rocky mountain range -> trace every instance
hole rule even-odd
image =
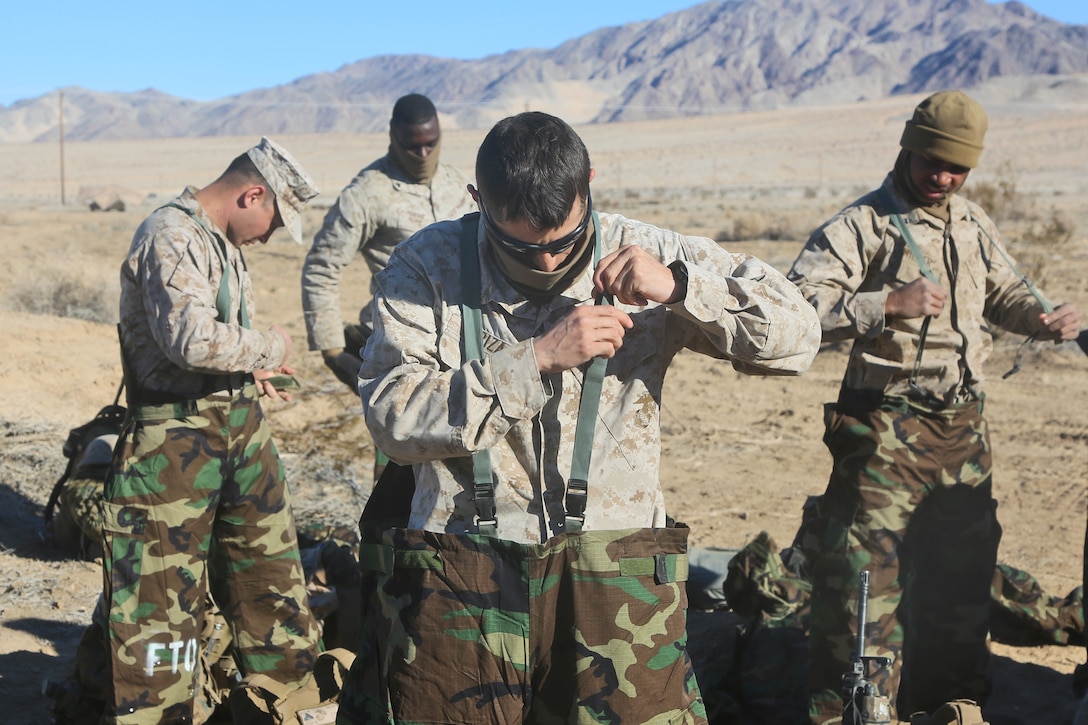
[[[1067,25],[1042,16],[1015,0],[997,5],[979,0],[711,0],[657,19],[600,29],[548,50],[516,50],[475,60],[457,60],[418,55],[388,55],[369,58],[281,85],[208,102],[194,102],[150,90],[133,93],[108,93],[72,87],[64,90],[65,138],[71,140],[375,131],[386,128],[392,100],[409,91],[423,92],[436,102],[446,127],[486,127],[505,115],[530,108],[554,112],[575,123],[624,121],[804,104],[837,103],[953,87],[970,88],[994,78],[1088,73],[1088,26]],[[53,93],[0,108],[0,142],[53,141],[58,138],[58,96]]]

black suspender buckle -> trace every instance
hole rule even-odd
[[[565,508],[567,513],[567,517],[575,519],[579,521],[584,521],[586,508],[588,497],[588,484],[586,480],[576,479],[571,478],[568,482],[565,503]]]
[[[493,484],[489,483],[474,483],[474,500],[478,519],[483,522],[489,521],[493,522],[496,521],[496,508],[494,488]]]

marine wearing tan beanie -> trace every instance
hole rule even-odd
[[[928,157],[969,168],[977,166],[983,146],[983,139],[988,127],[987,114],[980,104],[961,91],[939,91],[922,101],[914,111],[912,119],[907,121],[900,142],[902,148],[920,153]]]

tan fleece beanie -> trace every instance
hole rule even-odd
[[[900,142],[901,147],[935,159],[970,168],[977,166],[983,146],[983,139],[988,127],[987,114],[980,104],[961,91],[940,91],[923,100],[915,109],[911,120],[907,121]]]

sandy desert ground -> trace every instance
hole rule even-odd
[[[3,723],[49,723],[48,709],[38,692],[42,678],[63,678],[100,586],[98,564],[67,559],[39,536],[42,509],[52,483],[65,467],[60,447],[68,430],[111,402],[121,379],[113,325],[118,265],[142,216],[189,184],[206,184],[255,137],[65,144],[64,205],[60,204],[60,148],[50,144],[0,146],[0,319],[4,368],[0,369],[0,687],[4,695]],[[810,229],[880,180],[894,160],[901,126],[919,96],[838,106],[580,128],[598,172],[593,191],[599,207],[688,233],[745,240],[725,243],[732,250],[749,251],[785,270]],[[834,397],[846,358],[843,348],[827,348],[805,376],[790,379],[745,378],[723,364],[688,354],[679,358],[664,395],[665,469],[663,480],[671,510],[691,526],[696,545],[738,547],[764,529],[783,545],[791,541],[805,497],[822,491],[831,460],[821,444],[823,403]],[[1005,335],[996,341],[987,405],[997,454],[996,489],[1004,531],[1001,559],[1034,573],[1048,592],[1063,595],[1081,583],[1081,548],[1085,531],[1088,470],[1088,358],[1072,345],[1032,348],[1020,373],[1003,381],[1020,340]],[[987,97],[992,124],[981,168],[972,174],[969,186],[1007,191],[998,197],[1008,242],[1053,300],[1088,305],[1088,100],[1041,94],[1043,100],[1017,104]],[[292,478],[300,518],[353,525],[367,496],[373,452],[355,400],[305,347],[298,282],[304,251],[279,234],[266,246],[246,253],[258,290],[257,323],[283,323],[297,342],[294,363],[305,386],[292,403],[267,406]],[[1061,723],[1072,699],[1070,672],[1086,658],[1082,647],[1013,648],[996,644],[998,686],[988,714],[993,723]],[[277,137],[309,168],[323,191],[318,207],[325,207],[360,167],[385,151],[385,135]],[[90,212],[79,190],[113,184],[149,199],[122,212]],[[470,173],[482,130],[454,130],[444,135],[444,159]],[[367,275],[361,262],[350,268],[344,310],[356,310],[367,297]],[[62,299],[75,299],[100,315],[98,323],[54,315]],[[308,233],[315,232],[324,208],[317,208],[304,221]],[[1072,233],[1065,240],[1038,241],[1062,225]]]

